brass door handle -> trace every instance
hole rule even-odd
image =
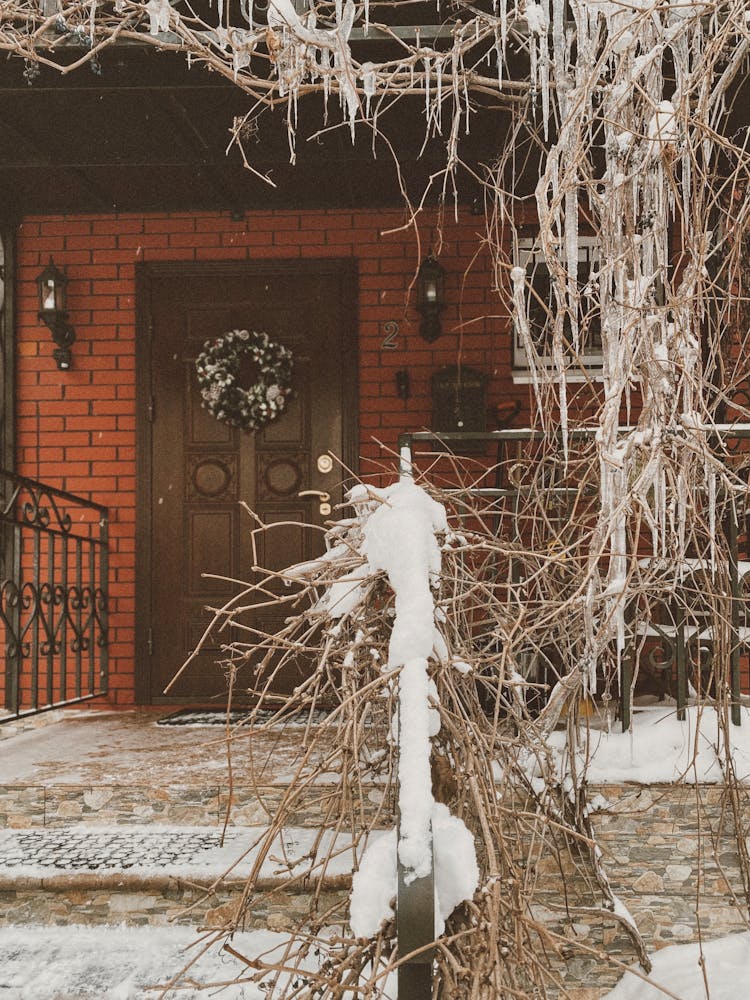
[[[297,494],[299,498],[310,497],[316,497],[320,500],[319,509],[320,514],[324,516],[330,515],[332,509],[330,501],[332,499],[329,492],[317,490],[303,490]]]

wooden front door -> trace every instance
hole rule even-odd
[[[222,700],[226,686],[219,645],[228,635],[211,639],[165,697],[164,690],[199,641],[211,617],[206,608],[220,608],[239,591],[238,581],[252,580],[251,518],[241,505],[244,500],[265,523],[293,521],[323,525],[319,498],[298,496],[305,489],[330,492],[332,505],[341,502],[343,474],[337,462],[329,472],[318,458],[332,452],[351,466],[354,458],[356,360],[353,268],[338,261],[307,264],[155,265],[142,269],[140,292],[145,362],[141,393],[141,544],[139,602],[142,701],[171,702]],[[215,420],[201,406],[193,362],[205,343],[235,328],[264,332],[293,351],[293,395],[285,412],[258,432],[245,432]],[[322,552],[322,532],[290,525],[261,535],[258,564],[277,570]],[[272,632],[287,613],[273,609],[254,619],[252,625]],[[287,677],[288,685],[301,678]]]

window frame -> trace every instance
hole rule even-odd
[[[546,264],[542,258],[538,237],[524,236],[517,238],[514,255],[516,266],[522,267],[526,273],[525,292],[527,308],[530,300],[534,271],[540,265],[546,269]],[[603,362],[601,342],[599,346],[579,355],[577,360],[581,363],[566,372],[566,379],[570,381],[585,381],[591,378],[601,377]],[[512,373],[514,382],[521,383],[532,381],[531,369],[519,327],[513,314],[512,323]],[[584,235],[578,237],[579,257],[579,264],[589,264],[589,272],[596,263],[599,256],[596,238],[592,235]],[[538,368],[552,373],[555,369],[551,354],[540,354]],[[572,363],[573,356],[569,355]]]

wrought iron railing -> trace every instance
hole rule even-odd
[[[623,727],[629,729],[634,681],[634,655],[640,664],[660,676],[675,698],[678,718],[684,718],[691,688],[699,677],[718,677],[713,669],[717,656],[728,658],[728,668],[720,673],[728,682],[732,722],[740,725],[742,697],[741,658],[748,673],[750,652],[750,561],[747,500],[739,490],[733,500],[721,504],[724,566],[710,568],[704,558],[689,559],[680,567],[680,588],[668,587],[677,570],[668,560],[664,560],[664,592],[673,594],[670,600],[660,601],[658,593],[648,602],[627,607],[628,644],[620,678],[620,715]],[[553,542],[570,535],[570,504],[575,504],[579,524],[596,513],[598,481],[594,475],[588,483],[585,470],[596,469],[589,456],[576,468],[576,448],[582,453],[593,443],[597,428],[580,428],[573,432],[569,454],[564,456],[541,432],[528,429],[508,429],[491,432],[407,433],[398,438],[403,473],[414,462],[448,493],[467,494],[484,501],[485,525],[492,523],[497,534],[528,543],[518,514],[523,496],[533,491],[544,496],[547,506],[543,519],[551,537],[533,539],[536,544]],[[746,476],[750,463],[750,424],[713,426],[706,434],[716,449],[735,462],[737,482]],[[703,598],[702,584],[724,603],[723,613],[710,612]],[[451,490],[451,476],[472,482]],[[513,578],[517,599],[523,591],[523,581]],[[658,582],[659,569],[651,566],[651,576]],[[531,604],[535,597],[531,591],[523,598]],[[468,457],[462,458],[462,448],[468,444]],[[462,477],[456,473],[461,462]]]
[[[107,692],[108,508],[45,484],[0,470],[0,644],[4,657],[4,668],[0,673],[0,722],[101,696]]]

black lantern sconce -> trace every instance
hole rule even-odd
[[[71,368],[72,358],[70,348],[76,338],[75,330],[68,322],[68,314],[66,310],[66,292],[67,278],[64,272],[57,268],[50,257],[49,263],[37,277],[36,282],[38,287],[39,303],[38,319],[46,324],[57,347],[53,353],[58,369],[67,370]]]
[[[416,290],[416,308],[422,315],[422,322],[420,326],[420,334],[428,342],[434,342],[441,334],[440,314],[444,306],[444,271],[434,256],[430,255],[421,264],[417,275]]]
[[[409,399],[411,394],[410,387],[410,377],[408,369],[401,369],[396,371],[395,376],[396,391],[399,398],[405,401]]]

